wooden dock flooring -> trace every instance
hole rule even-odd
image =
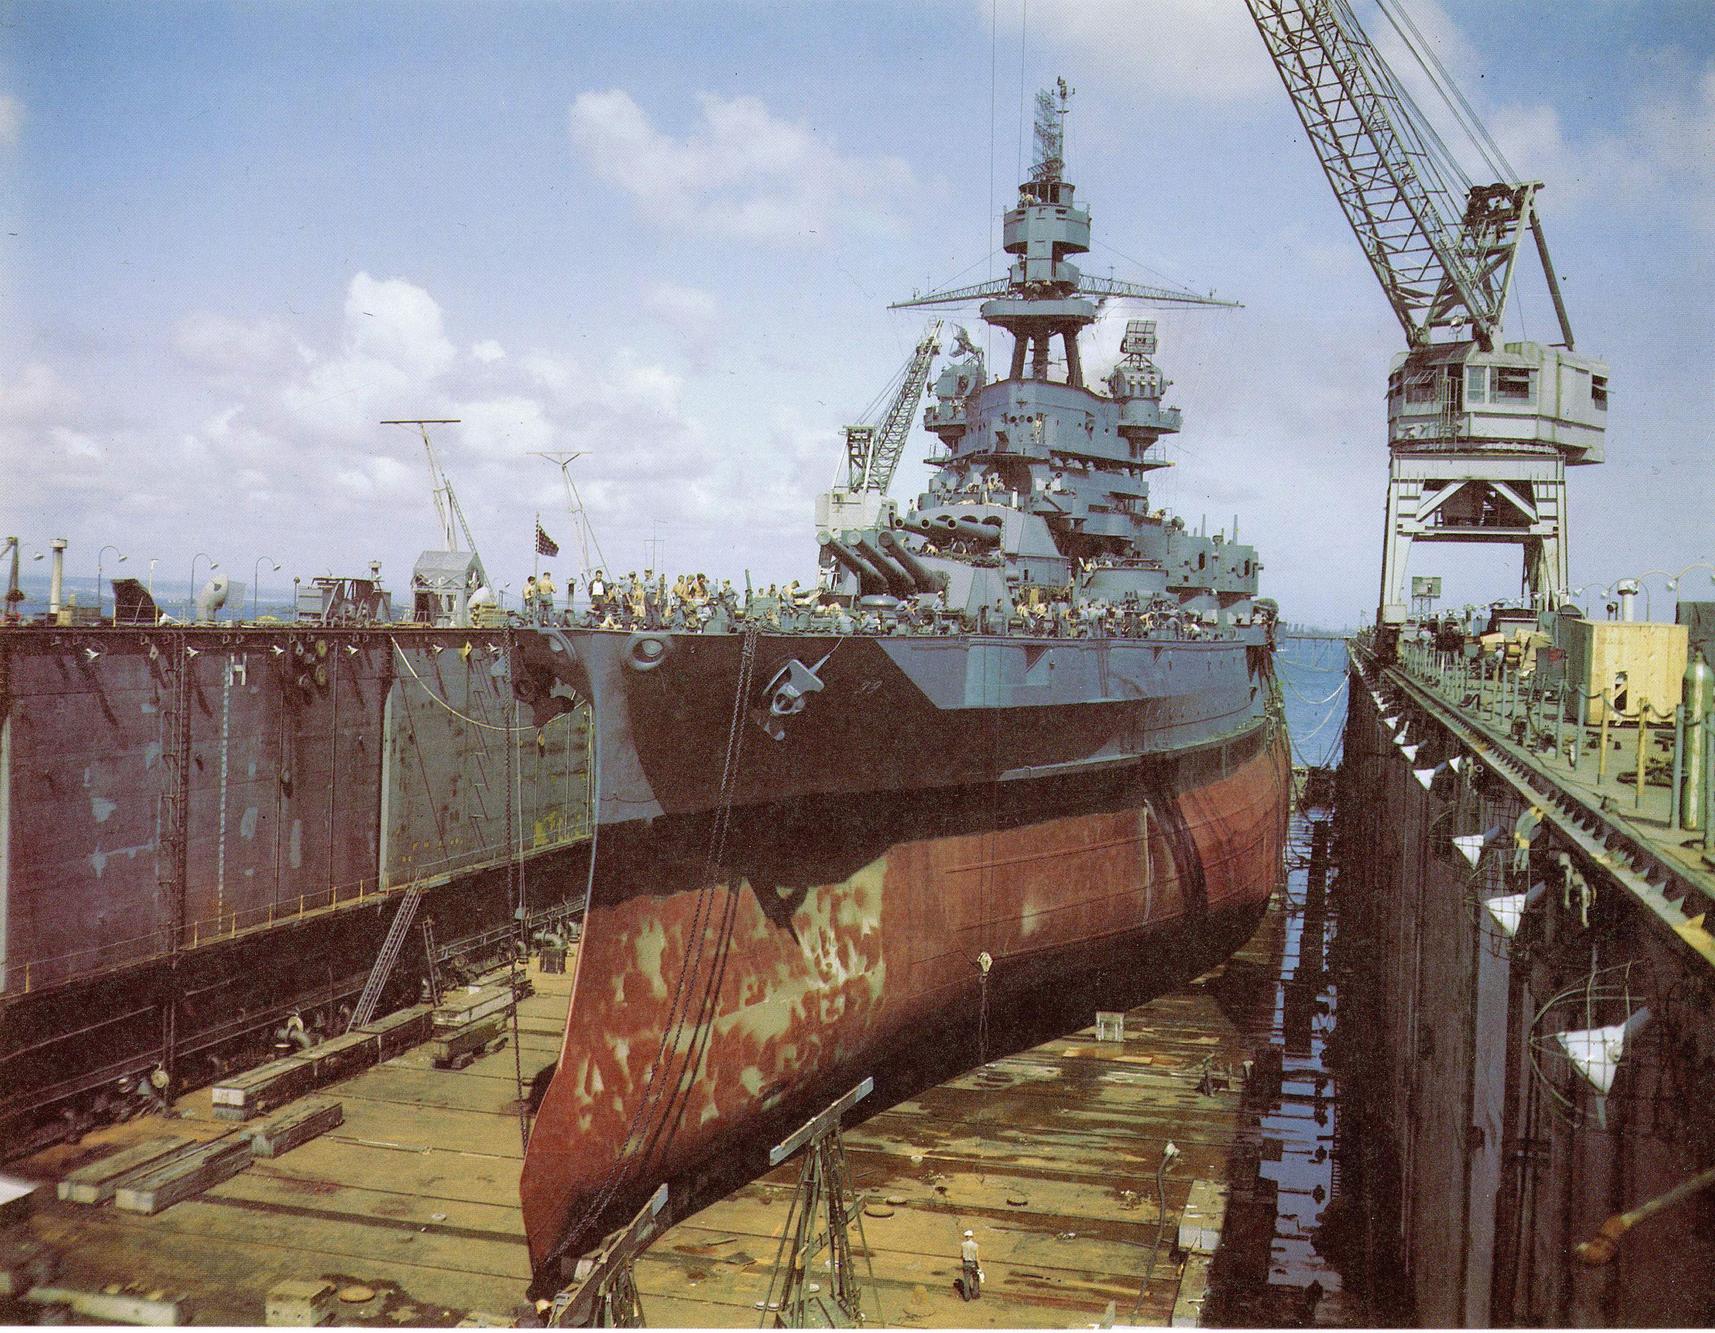
[[[875,1214],[863,1219],[885,1323],[910,1327],[1089,1326],[1112,1305],[1118,1322],[1168,1325],[1181,1289],[1175,1229],[1193,1180],[1213,1180],[1233,1188],[1221,1269],[1266,1278],[1274,1201],[1256,1218],[1255,1179],[1265,1151],[1258,1110],[1244,1095],[1243,1063],[1278,1038],[1276,999],[1285,916],[1278,898],[1255,938],[1222,969],[1130,1013],[1124,1043],[1095,1041],[1092,1029],[992,1063],[869,1118],[845,1135],[852,1178]],[[427,1044],[317,1091],[343,1103],[341,1125],[153,1217],[47,1199],[20,1229],[58,1251],[61,1286],[176,1297],[197,1324],[261,1324],[268,1289],[289,1277],[369,1287],[375,1298],[336,1308],[339,1324],[453,1325],[475,1312],[508,1320],[523,1314],[528,1269],[517,1190],[521,1154],[514,1053],[509,1044],[456,1071],[433,1068]],[[668,1230],[636,1267],[647,1320],[657,1326],[757,1326],[798,1167],[795,1160]],[[103,1151],[163,1133],[211,1139],[233,1128],[212,1118],[207,1089],[181,1098],[178,1118],[136,1120],[42,1152],[12,1169],[25,1177],[54,1180]],[[557,1057],[570,974],[531,974],[536,991],[520,1005],[519,1062],[525,1087]],[[963,1303],[954,1286],[963,1229],[976,1231],[988,1280],[980,1303]],[[1165,1224],[1156,1200],[1155,1170],[1170,1139],[1182,1154],[1166,1178]]]
[[[1129,1013],[1124,1043],[1095,1041],[1093,1028],[989,1064],[862,1121],[844,1136],[854,1188],[887,1216],[862,1218],[884,1319],[890,1327],[1087,1327],[1108,1312],[1120,1323],[1168,1325],[1179,1293],[1179,1260],[1173,1252],[1179,1214],[1195,1179],[1234,1183],[1235,1195],[1248,1195],[1262,1148],[1258,1114],[1243,1104],[1243,1062],[1271,1040],[1283,916],[1278,902],[1250,943],[1222,969]],[[756,1327],[798,1170],[795,1160],[668,1230],[636,1266],[637,1282],[648,1320],[656,1326]],[[957,1294],[959,1243],[965,1228],[975,1231],[987,1280],[980,1302],[967,1303]],[[1156,1168],[1170,1139],[1183,1154],[1165,1178],[1166,1220],[1157,1250]],[[1273,1205],[1260,1228],[1251,1227],[1256,1264],[1266,1274]],[[1227,1091],[1200,1092],[1205,1070],[1234,1071]]]
[[[514,1056],[510,1043],[457,1071],[434,1069],[427,1044],[317,1091],[343,1103],[343,1124],[276,1159],[259,1159],[238,1176],[150,1218],[101,1207],[41,1203],[27,1229],[59,1252],[61,1285],[96,1291],[115,1284],[177,1296],[198,1324],[262,1324],[266,1292],[284,1278],[317,1279],[369,1287],[377,1293],[368,1303],[339,1305],[337,1321],[385,1326],[455,1324],[473,1311],[508,1319],[520,1312],[529,1275],[517,1188],[522,1153]],[[163,1131],[206,1139],[235,1128],[212,1119],[208,1089],[181,1098],[173,1121],[152,1118],[95,1132],[76,1145],[60,1145],[16,1166],[17,1174],[50,1179],[95,1156],[104,1144],[129,1142]],[[519,1056],[525,1087],[557,1058],[570,987],[568,975],[532,975],[536,992],[521,1003]]]

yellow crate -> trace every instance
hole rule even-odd
[[[1681,702],[1682,680],[1688,660],[1688,633],[1685,625],[1647,622],[1577,620],[1571,623],[1567,647],[1567,682],[1595,696],[1606,690],[1611,700],[1618,675],[1623,672],[1626,680],[1622,714],[1631,719],[1645,702],[1651,709],[1651,721],[1660,721]],[[1599,696],[1588,703],[1588,720],[1599,724],[1606,708]]]

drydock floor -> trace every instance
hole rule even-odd
[[[1282,1091],[1245,1092],[1244,1062],[1283,1044],[1283,953],[1296,954],[1292,895],[1279,893],[1257,934],[1233,960],[1187,987],[1130,1012],[1124,1042],[1096,1041],[1093,1029],[996,1061],[863,1121],[845,1134],[851,1177],[869,1205],[863,1218],[883,1319],[890,1326],[1088,1326],[1102,1320],[1153,1325],[1199,1322],[1213,1311],[1198,1265],[1173,1249],[1180,1215],[1195,1180],[1226,1185],[1231,1197],[1212,1279],[1229,1320],[1292,1325],[1311,1315],[1303,1291],[1318,1268],[1303,1221],[1313,1214],[1305,1169],[1332,1151],[1322,1085],[1296,1078],[1290,1052]],[[337,1306],[335,1322],[384,1326],[509,1322],[520,1316],[528,1272],[516,1187],[521,1153],[514,1051],[509,1045],[457,1071],[435,1069],[424,1046],[320,1091],[344,1103],[343,1125],[152,1217],[57,1201],[44,1189],[32,1217],[10,1231],[46,1242],[59,1257],[58,1287],[178,1301],[184,1318],[199,1324],[262,1324],[267,1291],[289,1277],[372,1289],[372,1299]],[[757,1326],[797,1174],[796,1160],[667,1230],[635,1269],[646,1317],[653,1326]],[[568,976],[533,974],[536,991],[521,1004],[519,1060],[525,1085],[554,1060],[568,1000]],[[101,1130],[8,1167],[14,1175],[50,1181],[112,1149],[162,1132],[162,1121],[145,1119]],[[963,1229],[976,1231],[987,1280],[980,1303],[963,1303],[954,1286]],[[220,1134],[206,1089],[181,1098],[173,1133]],[[1182,1154],[1166,1177],[1166,1210],[1159,1249],[1155,1170],[1169,1138]],[[1340,1322],[1336,1279],[1323,1277],[1335,1294],[1313,1313],[1317,1323]]]

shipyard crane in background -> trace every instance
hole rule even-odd
[[[900,376],[898,387],[877,424],[848,425],[844,428],[848,464],[847,487],[852,493],[869,491],[884,496],[889,490],[914,422],[916,407],[923,397],[934,358],[940,352],[939,337],[942,320],[931,320]]]
[[[441,463],[428,431],[429,425],[460,424],[460,419],[386,419],[379,424],[415,428],[423,443],[431,475],[432,493],[441,529],[443,547],[421,553],[412,571],[412,614],[415,619],[436,625],[469,626],[474,608],[493,602],[495,598],[469,525],[445,468]],[[457,542],[460,532],[466,545],[462,550]]]
[[[1403,623],[1407,612],[1406,570],[1412,544],[1426,541],[1518,544],[1524,548],[1523,590],[1539,610],[1557,606],[1568,590],[1566,466],[1602,462],[1608,398],[1607,364],[1578,353],[1536,206],[1542,182],[1519,181],[1398,0],[1377,0],[1383,14],[1484,158],[1495,182],[1473,183],[1366,35],[1347,0],[1244,0],[1336,196],[1406,335],[1407,351],[1395,357],[1388,382],[1389,474],[1379,622]],[[1562,334],[1558,345],[1499,341],[1525,233],[1532,237]]]

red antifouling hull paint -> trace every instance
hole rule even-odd
[[[1277,734],[1224,776],[1162,787],[1132,805],[897,842],[836,882],[806,886],[665,874],[679,889],[651,888],[648,863],[634,856],[609,879],[603,869],[586,918],[560,1061],[533,1125],[520,1190],[533,1267],[542,1281],[554,1256],[585,1252],[664,1180],[675,1181],[675,1214],[701,1206],[696,1183],[762,1157],[779,1132],[879,1067],[919,1065],[944,1077],[982,1061],[969,1032],[985,1005],[991,1058],[1049,1002],[1133,1004],[1220,961],[1242,941],[1280,877],[1290,785],[1285,739]],[[992,959],[986,982],[979,959]]]

